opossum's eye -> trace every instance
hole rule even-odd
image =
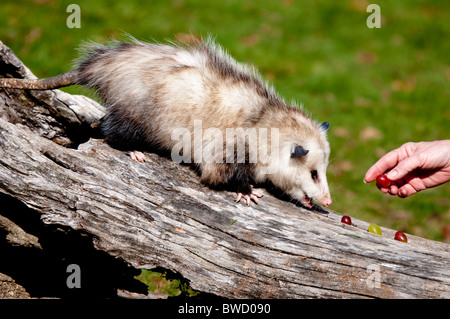
[[[298,145],[295,145],[295,146],[291,153],[291,158],[294,158],[307,155],[309,151],[310,150],[305,150],[302,146]]]
[[[311,178],[315,181],[319,180],[318,179],[318,174],[317,170],[312,170],[311,173]]]

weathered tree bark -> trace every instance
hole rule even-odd
[[[368,222],[354,220],[354,226],[342,226],[339,214],[329,210],[309,211],[289,202],[277,198],[266,190],[259,206],[248,207],[240,203],[234,203],[234,193],[209,189],[201,184],[198,177],[190,167],[179,165],[155,154],[147,154],[147,163],[133,162],[126,154],[107,145],[94,134],[104,111],[101,106],[87,98],[67,94],[57,90],[44,92],[7,89],[0,90],[0,191],[19,200],[40,213],[43,223],[62,225],[90,235],[96,248],[125,261],[136,268],[163,268],[179,274],[188,280],[193,289],[230,298],[450,298],[450,245],[408,235],[408,243],[394,241],[394,230],[383,228],[383,236],[367,233]],[[31,73],[25,68],[9,49],[0,42],[0,76],[32,77]]]

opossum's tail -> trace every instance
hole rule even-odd
[[[61,74],[53,77],[41,79],[29,79],[7,78],[0,78],[0,88],[11,88],[33,90],[43,90],[54,89],[78,84],[79,80],[79,71],[76,69]]]

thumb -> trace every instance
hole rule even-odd
[[[389,180],[398,180],[402,178],[408,174],[409,173],[421,166],[421,165],[419,157],[420,156],[414,155],[413,156],[405,158],[404,160],[398,163],[396,167],[395,167],[390,171],[386,174]]]

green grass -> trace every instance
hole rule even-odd
[[[392,198],[382,194],[374,185],[363,184],[363,177],[367,169],[384,153],[408,141],[444,139],[450,137],[450,40],[450,2],[409,0],[377,1],[381,8],[382,24],[380,29],[366,28],[366,8],[369,2],[362,0],[336,1],[274,1],[141,1],[75,1],[81,6],[81,29],[66,28],[66,6],[74,1],[14,1],[2,0],[0,4],[0,39],[11,48],[38,77],[48,77],[71,69],[71,62],[77,55],[76,49],[82,41],[91,40],[102,42],[129,33],[139,39],[165,41],[180,33],[211,34],[239,61],[254,64],[287,101],[294,100],[301,102],[315,119],[331,123],[329,138],[332,148],[329,180],[334,202],[332,209],[371,222],[435,240],[444,240],[442,228],[450,223],[449,184],[423,192],[406,199]],[[64,90],[73,93],[81,93],[81,89],[73,87]]]
[[[189,297],[193,297],[197,296],[200,292],[195,291],[190,287],[188,283],[182,282],[178,279],[167,279],[167,273],[161,273],[159,272],[146,270],[142,270],[140,275],[135,277],[138,280],[144,283],[148,286],[148,290],[154,293],[161,294],[173,297],[182,295]]]

